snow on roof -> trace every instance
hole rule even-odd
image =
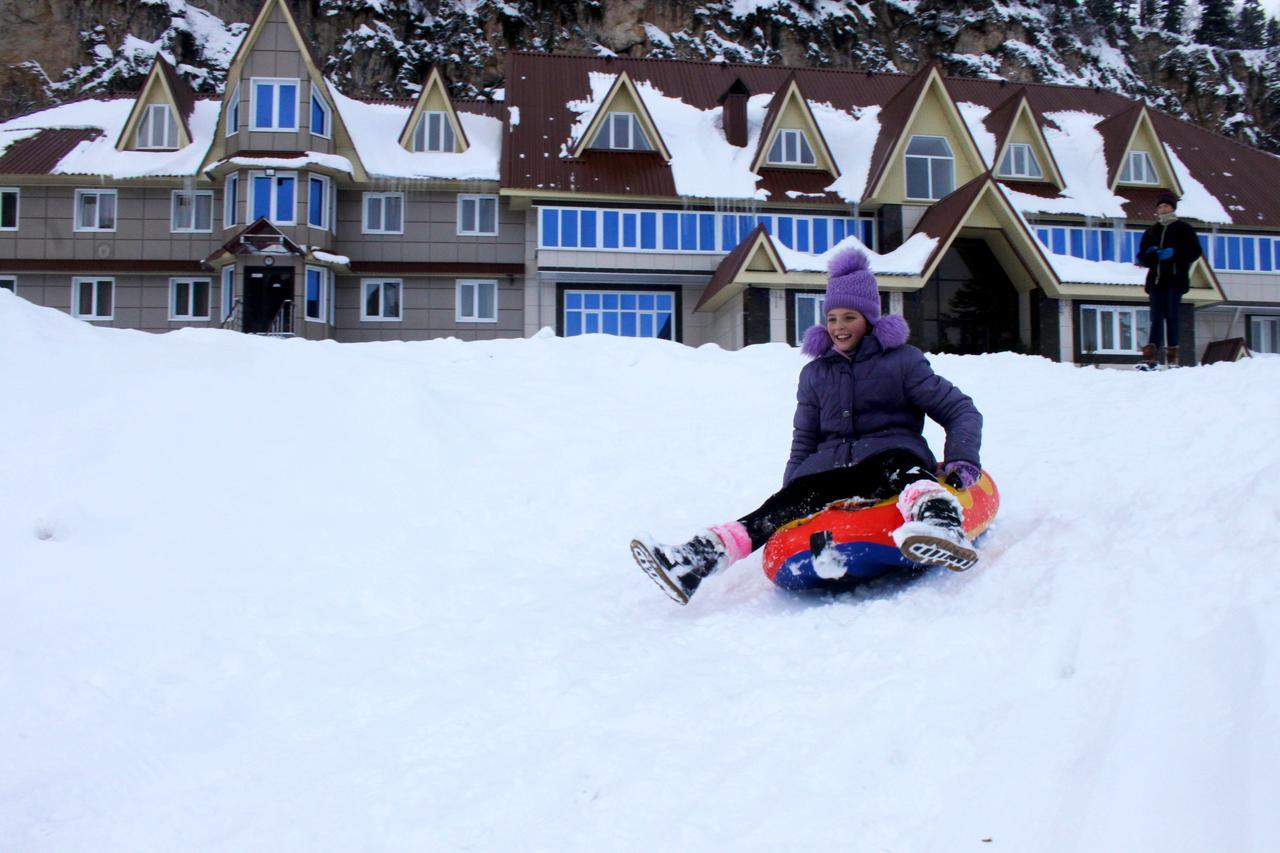
[[[6,129],[3,124],[0,124],[0,157],[14,143],[35,135],[41,131],[41,128],[24,128]]]
[[[938,242],[937,238],[921,233],[915,233],[891,253],[879,254],[870,249],[856,237],[851,235],[821,254],[812,254],[795,251],[776,241],[774,246],[787,271],[825,272],[832,257],[846,250],[856,249],[865,253],[869,261],[871,272],[880,275],[894,275],[911,276],[920,275]]]
[[[81,100],[53,107],[0,124],[0,140],[7,139],[9,144],[21,137],[18,133],[30,131],[27,136],[44,129],[67,128],[100,128],[104,135],[79,144],[50,170],[50,174],[85,175],[102,175],[119,179],[166,176],[186,176],[195,174],[213,136],[220,107],[218,100],[197,100],[189,120],[193,143],[175,151],[118,151],[115,145],[134,105],[134,97],[121,97],[107,100]]]
[[[976,144],[985,164],[989,168],[993,168],[996,154],[996,139],[994,134],[985,127],[984,121],[990,113],[990,108],[971,102],[959,102],[957,107],[968,129]]]
[[[319,166],[354,175],[354,169],[349,159],[339,155],[308,151],[301,156],[281,158],[256,156],[252,157],[234,156],[220,162],[242,167],[257,168],[303,169],[309,166]]]
[[[827,142],[841,174],[827,189],[850,203],[860,202],[865,193],[871,159],[880,130],[879,116],[881,107],[877,105],[856,109],[852,112],[838,109],[827,103],[809,103],[810,109]]]
[[[459,111],[455,111],[470,144],[468,150],[460,153],[409,152],[398,143],[412,107],[385,103],[368,103],[347,97],[330,85],[335,104],[354,143],[361,161],[371,176],[415,179],[454,179],[499,180],[502,121],[496,118]]]
[[[1144,286],[1147,273],[1146,268],[1129,263],[1109,261],[1093,261],[1046,251],[1044,254],[1060,280],[1066,283],[1082,283],[1116,285],[1127,285],[1139,287]]]
[[[1108,178],[1102,135],[1095,127],[1104,117],[1095,114],[1076,111],[1063,111],[1045,114],[1057,127],[1046,127],[1043,133],[1058,164],[1065,186],[1059,197],[1042,197],[1005,188],[1006,194],[1015,208],[1025,213],[1051,213],[1081,215],[1106,218],[1125,218],[1124,199],[1114,194],[1108,187]]]
[[[1196,219],[1206,223],[1221,224],[1231,224],[1233,219],[1219,200],[1208,191],[1204,184],[1197,180],[1171,147],[1165,143],[1164,148],[1183,191],[1177,209],[1179,216]]]

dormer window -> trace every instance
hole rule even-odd
[[[601,128],[592,144],[593,148],[613,150],[651,151],[652,148],[635,113],[626,112],[610,112],[606,116]]]
[[[412,146],[414,152],[434,152],[453,153],[456,149],[455,131],[445,111],[425,111],[420,117],[413,134]]]
[[[906,192],[907,198],[937,200],[949,195],[955,188],[955,174],[954,155],[945,137],[917,135],[911,137],[905,153]]]
[[[136,147],[140,149],[173,149],[177,147],[177,130],[168,105],[160,104],[148,105],[145,110],[137,131]]]
[[[315,135],[327,138],[331,137],[331,122],[332,110],[326,101],[313,84],[311,92],[310,117],[310,132]]]
[[[775,137],[767,158],[767,162],[772,165],[805,166],[813,166],[816,162],[813,150],[807,138],[802,131],[794,129],[780,129]]]
[[[1001,177],[1039,179],[1043,178],[1043,172],[1030,145],[1025,143],[1010,143],[1002,160],[998,173]]]
[[[240,115],[240,104],[241,92],[239,83],[237,83],[233,91],[227,107],[225,135],[229,136],[237,133],[239,129]]]
[[[254,79],[252,85],[252,130],[265,131],[296,131],[298,127],[298,99],[299,83],[297,79]]]
[[[1118,179],[1122,183],[1157,185],[1159,181],[1151,155],[1147,151],[1136,150],[1130,152],[1125,162]]]

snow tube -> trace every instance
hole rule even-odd
[[[847,589],[901,570],[920,571],[923,567],[907,559],[895,545],[891,533],[904,522],[895,497],[880,502],[850,501],[834,503],[814,515],[792,522],[775,533],[764,547],[763,566],[768,578],[783,589],[793,590]],[[999,506],[999,493],[992,478],[984,471],[978,482],[968,489],[958,490],[947,487],[959,500],[963,508],[964,529],[971,541],[977,541],[994,520]]]

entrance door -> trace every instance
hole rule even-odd
[[[271,324],[284,302],[294,299],[293,286],[294,272],[292,268],[252,267],[246,269],[243,300],[243,331],[247,333],[264,333],[270,330]]]
[[[922,316],[911,324],[916,327],[925,351],[970,354],[1024,349],[1019,332],[1019,297],[1016,289],[984,240],[963,238],[956,240],[919,296]]]

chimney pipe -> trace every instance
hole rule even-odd
[[[746,147],[748,138],[747,115],[747,103],[751,93],[739,76],[718,99],[722,107],[722,123],[726,140],[733,146]]]

